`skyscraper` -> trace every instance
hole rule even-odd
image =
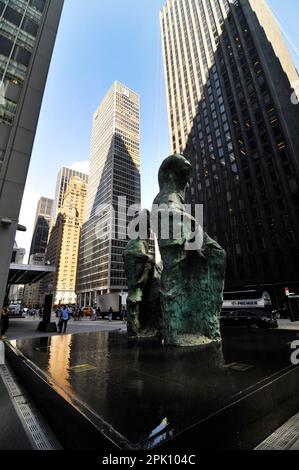
[[[35,221],[33,234],[29,256],[37,254],[42,254],[46,252],[47,245],[51,220],[53,205],[53,200],[43,197],[41,197],[38,202]]]
[[[98,295],[106,293],[119,292],[127,288],[126,277],[123,264],[122,253],[127,242],[123,227],[124,213],[130,205],[140,204],[140,161],[139,96],[119,82],[115,82],[96,111],[93,117],[93,124],[90,163],[90,173],[87,197],[87,218],[82,230],[80,246],[77,288],[81,303],[86,305],[96,303]],[[118,197],[126,197],[126,201],[119,201]],[[106,238],[98,235],[104,233],[108,234]],[[116,215],[114,220],[112,206],[115,211]],[[118,212],[118,205],[122,208]]]
[[[285,286],[299,287],[299,131],[299,105],[295,105],[293,91],[298,75],[277,23],[265,0],[168,0],[160,14],[171,147],[172,151],[183,153],[190,159],[193,165],[189,196],[191,202],[204,204],[204,228],[228,251],[227,288],[261,287],[266,288],[283,300]]]
[[[68,184],[70,180],[73,176],[78,177],[87,184],[88,182],[88,175],[84,173],[72,169],[70,168],[64,167],[60,169],[57,178],[55,196],[53,207],[52,220],[52,224],[55,224],[57,216],[60,210],[63,206],[64,197],[66,193],[68,188]]]
[[[81,229],[85,210],[86,196],[86,191],[87,187],[85,181],[77,176],[72,176],[68,183],[68,187],[64,197],[62,207],[58,214],[55,224],[52,228],[47,249],[47,260],[56,267],[56,272],[47,279],[45,284],[51,284],[54,296],[54,304],[71,304],[76,303],[77,298],[75,293],[80,236]]]
[[[11,255],[13,248],[23,194],[42,100],[50,62],[63,5],[63,0],[0,0],[0,260],[0,305],[2,307],[8,274]]]

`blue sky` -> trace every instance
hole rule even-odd
[[[48,78],[21,212],[20,223],[27,225],[28,229],[27,234],[18,234],[17,240],[19,244],[28,249],[30,244],[37,200],[40,196],[53,197],[57,173],[61,167],[74,165],[78,168],[87,166],[77,162],[86,162],[89,157],[92,115],[114,80],[119,80],[138,93],[141,99],[141,148],[142,170],[142,201],[144,206],[150,206],[153,198],[157,191],[157,171],[162,160],[169,154],[168,131],[159,22],[159,10],[164,4],[165,0],[87,0],[66,0]],[[299,32],[298,28],[299,8],[299,0],[268,0],[291,43],[295,46],[291,50],[299,70],[299,53],[294,49],[299,48]]]

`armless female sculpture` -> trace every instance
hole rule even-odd
[[[160,191],[154,201],[152,210],[153,224],[158,241],[163,267],[161,278],[160,295],[162,311],[162,334],[165,344],[181,346],[190,346],[199,345],[221,340],[220,329],[220,313],[223,301],[223,295],[225,272],[225,251],[204,232],[200,224],[186,209],[185,204],[186,192],[192,167],[188,160],[183,155],[172,155],[163,162],[159,171],[159,181]]]

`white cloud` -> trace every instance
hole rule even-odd
[[[29,253],[34,226],[35,219],[38,200],[39,200],[41,196],[35,189],[32,185],[26,185],[21,208],[19,223],[27,227],[27,232],[17,232],[16,239],[18,246],[26,249],[26,255],[24,261],[27,261]]]
[[[89,174],[89,161],[77,161],[79,162],[75,162],[68,168],[70,168],[76,171],[84,173]]]

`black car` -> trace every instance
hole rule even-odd
[[[277,320],[272,314],[272,313],[259,310],[243,310],[237,310],[226,312],[222,312],[220,318],[220,322],[221,326],[234,326],[238,327],[261,328],[277,328],[278,324]]]

